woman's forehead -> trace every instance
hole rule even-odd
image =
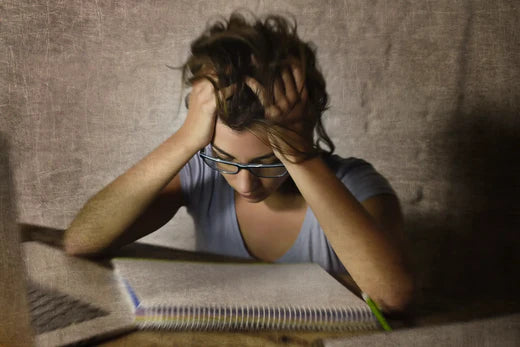
[[[251,132],[247,130],[239,131],[232,129],[220,121],[217,121],[214,135],[212,143],[216,148],[218,150],[224,151],[226,153],[239,160],[249,161],[251,159],[260,157],[273,152],[271,147],[265,144],[256,136]]]

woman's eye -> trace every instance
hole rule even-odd
[[[230,161],[230,159],[226,158],[224,158],[220,156],[215,153],[212,153],[212,156],[217,159],[221,160]]]

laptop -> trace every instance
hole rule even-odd
[[[9,168],[7,135],[0,132],[0,293],[0,346],[59,346],[80,343],[91,343],[134,329],[133,317],[128,300],[110,268],[90,260],[68,256],[60,249],[38,242],[33,241],[20,243],[20,228],[17,222],[12,173]]]
[[[81,342],[90,344],[135,329],[133,312],[123,291],[111,268],[90,260],[67,255],[61,250],[36,241],[23,242],[23,250],[28,280],[27,286],[28,304],[31,315],[31,323],[35,336],[35,344],[41,346],[49,346],[64,345]]]
[[[12,177],[9,164],[9,146],[7,137],[5,133],[0,132],[0,311],[0,346],[32,346],[32,333],[30,328],[27,302],[25,294],[25,275],[20,246],[20,236],[17,224],[16,210]]]

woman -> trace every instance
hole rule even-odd
[[[189,96],[187,117],[181,128],[147,156],[90,199],[65,233],[65,249],[70,254],[89,254],[128,243],[156,230],[172,218],[180,206],[186,206],[195,220],[198,250],[279,262],[317,262],[330,272],[349,272],[360,288],[369,295],[386,311],[403,310],[410,300],[413,286],[411,277],[405,266],[402,243],[402,219],[398,200],[388,182],[363,160],[352,158],[344,159],[332,154],[334,147],[322,126],[321,117],[327,103],[324,78],[317,68],[313,49],[297,37],[296,28],[281,17],[271,16],[249,23],[238,13],[233,13],[229,20],[215,23],[191,44],[191,56],[183,67],[183,81],[193,88]],[[326,143],[328,150],[321,148],[320,143]]]

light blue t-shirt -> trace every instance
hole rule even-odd
[[[180,170],[180,177],[183,196],[186,203],[188,213],[193,217],[196,230],[196,249],[199,251],[251,259],[253,258],[249,253],[240,232],[235,209],[234,191],[221,174],[205,164],[197,154]],[[310,207],[308,207],[302,227],[294,244],[277,262],[286,263],[309,262],[317,263],[330,273],[343,273],[347,272],[331,246]],[[372,165],[361,159],[353,158],[341,158],[335,154],[324,160],[360,203],[373,196],[381,194],[396,194],[387,180],[374,169]]]

